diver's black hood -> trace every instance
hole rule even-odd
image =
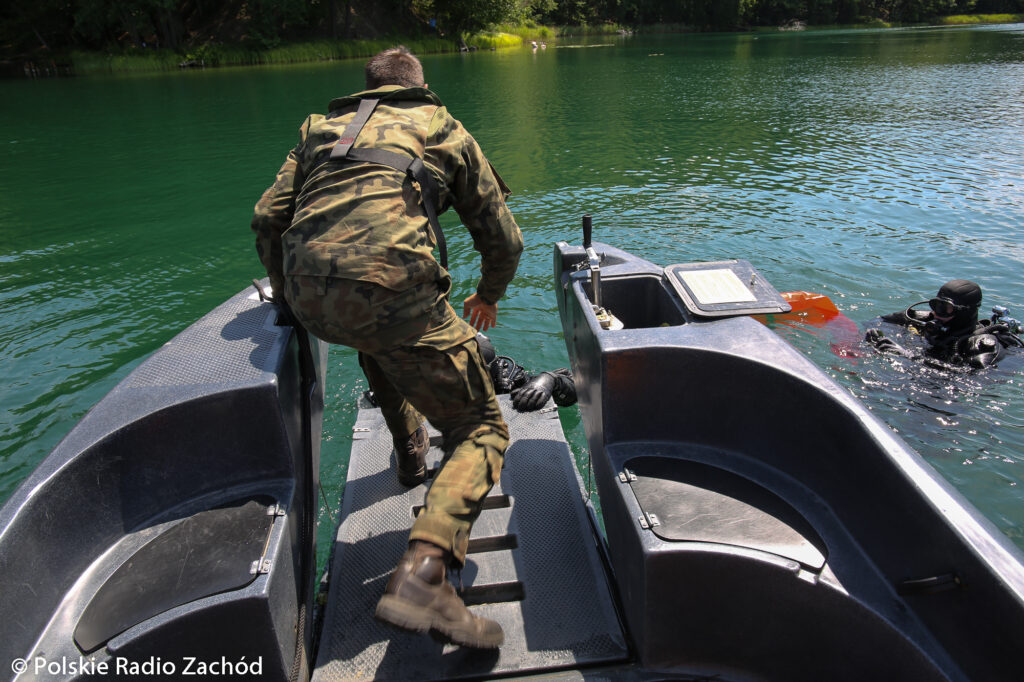
[[[978,313],[982,299],[982,291],[979,285],[969,280],[957,279],[945,283],[939,290],[935,297],[952,301],[956,305],[965,307],[956,311],[952,319],[943,324],[933,318],[928,324],[924,331],[925,336],[932,345],[939,345],[950,342],[973,333],[978,324]]]
[[[972,330],[978,322],[978,312],[982,299],[982,291],[980,286],[972,281],[961,279],[955,279],[944,284],[937,293],[937,297],[951,300],[954,304],[968,307],[954,313],[953,319],[945,325],[947,329],[959,332],[968,329]]]
[[[956,304],[970,306],[978,308],[982,301],[982,291],[980,286],[972,281],[960,279],[956,279],[948,282],[943,285],[938,292],[937,297],[942,298],[948,298]]]

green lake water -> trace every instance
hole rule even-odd
[[[984,286],[986,307],[1000,303],[1024,318],[1024,25],[998,27],[602,38],[589,45],[424,57],[427,80],[456,116],[469,128],[514,191],[509,203],[524,233],[527,249],[491,336],[499,350],[534,371],[568,364],[552,288],[551,253],[555,240],[579,241],[580,215],[593,214],[596,238],[661,264],[746,257],[781,291],[806,290],[827,294],[863,330],[878,316],[930,296],[947,278],[971,278]],[[305,115],[362,86],[362,62],[148,75],[0,82],[0,312],[0,498],[2,502],[90,407],[146,356],[261,273],[249,227],[252,207],[292,145]],[[1019,355],[982,374],[950,377],[870,352],[854,358],[834,355],[827,332],[814,327],[776,325],[775,329],[875,411],[1019,545],[1024,547],[1024,362]],[[328,500],[337,511],[358,396],[366,387],[352,351],[334,347],[330,359],[322,470]],[[453,213],[444,217],[457,302],[474,290],[479,264],[468,237]],[[573,450],[582,459],[586,450],[576,407],[560,411]]]

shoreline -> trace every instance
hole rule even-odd
[[[402,43],[418,54],[442,54],[462,51],[456,41],[440,38],[399,38],[379,40],[320,40],[296,42],[269,49],[255,49],[240,45],[209,44],[181,51],[160,48],[124,50],[120,52],[75,50],[49,55],[45,58],[27,57],[0,60],[0,78],[21,78],[67,77],[109,74],[152,73],[237,66],[267,66],[367,58],[388,47]],[[630,28],[616,25],[552,27],[526,24],[521,26],[503,25],[496,30],[466,36],[466,43],[471,51],[521,48],[532,40],[557,42],[558,38],[575,38],[598,35],[625,35],[665,33],[708,33],[688,26],[656,24]],[[910,24],[889,23],[879,19],[860,23],[840,25],[809,25],[801,21],[779,26],[751,27],[743,30],[753,32],[854,29],[859,28],[890,28],[920,26],[949,27],[1024,23],[1024,14],[985,14],[938,17],[930,22]]]

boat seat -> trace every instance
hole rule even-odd
[[[243,587],[253,581],[259,573],[257,565],[267,545],[274,518],[271,498],[242,499],[197,513],[184,519],[145,529],[129,536],[114,549],[112,561],[120,563],[98,589],[81,616],[74,631],[75,642],[86,653],[94,651],[111,639],[135,625],[173,608],[207,596]]]

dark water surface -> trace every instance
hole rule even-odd
[[[599,45],[428,57],[423,60],[432,87],[474,134],[515,193],[510,201],[528,245],[492,336],[499,349],[534,371],[568,364],[551,284],[551,244],[560,239],[579,242],[579,216],[591,212],[599,238],[661,264],[740,257],[752,261],[779,289],[823,292],[864,329],[875,317],[929,296],[947,279],[962,276],[982,283],[986,306],[1002,304],[1024,317],[1024,25],[1002,27],[611,38]],[[0,82],[0,312],[0,408],[0,502],[6,498],[84,413],[149,353],[261,273],[248,226],[253,205],[278,168],[307,112],[323,111],[331,98],[361,89],[361,62],[231,70],[166,75]],[[1024,363],[1018,356],[981,375],[951,377],[872,353],[853,359],[832,354],[827,332],[797,325],[775,328],[873,409],[1017,543],[1024,548]],[[327,493],[336,511],[357,398],[365,386],[352,351],[331,350],[323,466]],[[445,219],[458,302],[475,288],[478,261],[454,214]],[[585,448],[578,412],[563,408],[562,419],[577,454]]]

